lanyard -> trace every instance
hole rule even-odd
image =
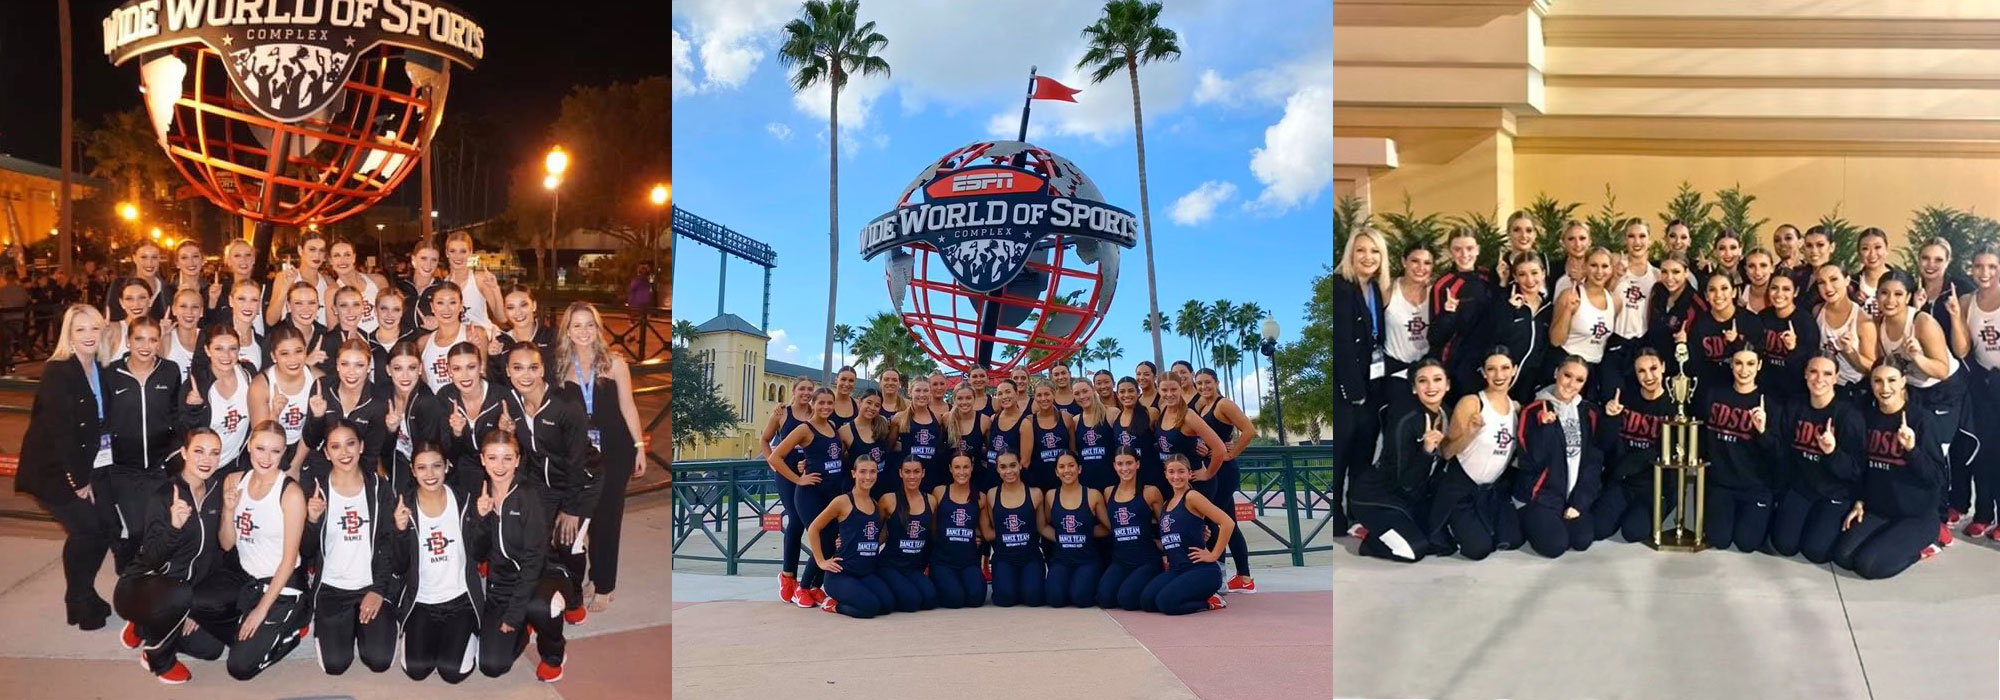
[[[82,367],[94,399],[92,405],[101,421],[103,415],[103,404],[99,371],[93,364],[79,359],[79,363]]]
[[[1364,297],[1368,311],[1371,325],[1371,336],[1375,338],[1381,338],[1380,321],[1380,311],[1376,303],[1377,291],[1375,286],[1364,284],[1363,289]]]
[[[594,378],[587,378],[584,366],[577,366],[576,371],[576,383],[579,387],[586,409],[587,416],[594,417],[594,401],[595,385]]]

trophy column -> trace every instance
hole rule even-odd
[[[1688,415],[1687,409],[1699,382],[1684,372],[1689,352],[1685,343],[1677,344],[1675,355],[1682,370],[1667,380],[1667,391],[1675,407],[1675,415],[1663,422],[1660,443],[1660,457],[1654,468],[1652,512],[1653,534],[1650,546],[1659,551],[1696,552],[1707,548],[1704,531],[1705,521],[1706,464],[1699,455],[1699,432],[1702,422]],[[1666,523],[1664,491],[1671,474],[1680,501],[1672,523]],[[1688,496],[1690,481],[1695,489],[1691,505]]]

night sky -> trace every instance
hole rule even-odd
[[[537,158],[547,145],[544,135],[559,112],[561,99],[573,84],[597,85],[668,73],[671,64],[668,2],[615,2],[600,0],[464,0],[454,3],[486,28],[486,55],[476,70],[455,72],[445,119],[480,112],[503,125],[499,153],[517,153],[519,158]],[[60,164],[60,74],[57,0],[0,0],[0,152],[51,165]],[[139,105],[137,61],[116,68],[103,56],[100,21],[124,0],[71,0],[75,83],[74,104],[78,135],[106,113]]]

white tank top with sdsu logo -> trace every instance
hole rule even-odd
[[[2000,369],[2000,308],[1993,311],[1982,311],[1975,297],[1964,315],[1964,319],[1971,338],[1971,358],[1981,366],[1988,369]]]
[[[1514,420],[1518,408],[1512,399],[1508,399],[1505,411],[1496,411],[1482,391],[1473,395],[1480,401],[1480,414],[1483,424],[1457,456],[1461,468],[1476,484],[1487,485],[1494,483],[1504,471],[1514,451],[1517,441]]]
[[[245,472],[239,479],[236,487],[239,497],[236,507],[231,514],[231,522],[236,530],[235,550],[242,569],[253,578],[264,579],[274,577],[282,558],[285,535],[285,523],[281,503],[283,490],[288,478],[281,471],[263,498],[256,498],[249,492],[253,473]]]
[[[298,389],[291,393],[284,392],[280,385],[280,380],[277,376],[277,370],[274,368],[266,373],[267,381],[275,410],[272,415],[284,431],[287,446],[296,444],[301,440],[303,427],[310,413],[308,403],[313,393],[314,383],[309,372],[300,380]]]
[[[348,591],[360,591],[372,584],[373,535],[378,524],[368,508],[365,487],[351,496],[341,494],[330,483],[325,486],[326,510],[322,517],[326,535],[322,571],[324,584]]]
[[[450,383],[448,360],[447,356],[451,346],[464,340],[466,335],[465,327],[461,325],[458,337],[442,345],[438,345],[439,336],[434,332],[420,350],[424,379],[434,393]]]
[[[231,394],[223,395],[219,383],[211,385],[204,400],[209,404],[211,416],[208,427],[217,433],[223,445],[219,463],[225,465],[241,456],[249,430],[248,394],[251,375],[239,366],[236,370],[236,388]]]
[[[1403,363],[1414,363],[1425,355],[1430,348],[1426,333],[1431,317],[1428,297],[1416,305],[1409,302],[1399,288],[1392,288],[1384,314],[1383,338],[1387,355]]]
[[[1826,318],[1826,309],[1824,305],[1814,313],[1820,332],[1822,354],[1832,358],[1836,364],[1838,373],[1837,385],[1847,385],[1862,381],[1864,376],[1837,348],[1836,339],[1841,336],[1849,336],[1857,340],[1851,342],[1858,343],[1858,319],[1867,310],[1857,303],[1852,306],[1845,323],[1838,326],[1830,325]]]
[[[467,593],[465,585],[465,551],[458,504],[453,493],[448,490],[444,493],[445,507],[442,513],[435,518],[424,514],[419,504],[412,503],[417,531],[418,557],[418,586],[415,602],[430,605],[446,603]]]
[[[181,371],[181,379],[185,384],[189,379],[194,359],[194,352],[192,348],[182,346],[177,331],[171,328],[163,329],[165,348],[164,357],[176,363]]]
[[[1602,361],[1606,344],[1611,333],[1612,314],[1617,305],[1607,291],[1607,305],[1604,309],[1596,306],[1586,290],[1579,297],[1578,306],[1571,316],[1566,336],[1561,345],[1567,353],[1581,357],[1588,363],[1595,364]]]
[[[1880,348],[1880,357],[1902,370],[1911,388],[1930,388],[1945,380],[1960,369],[1960,361],[1947,350],[1948,372],[1943,376],[1932,376],[1924,372],[1912,358],[1905,345],[1907,335],[1915,332],[1915,320],[1918,310],[1913,307],[1905,307],[1900,319],[1885,319],[1885,323],[1878,330],[1878,341]],[[1889,337],[1892,326],[1899,334],[1894,338]]]
[[[1658,269],[1650,264],[1636,276],[1631,270],[1619,278],[1610,290],[1617,309],[1611,331],[1619,338],[1632,339],[1643,337],[1648,329],[1648,318],[1650,298],[1658,279]]]

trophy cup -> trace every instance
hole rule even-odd
[[[1706,464],[1699,456],[1699,439],[1700,421],[1688,415],[1687,409],[1699,383],[1685,372],[1685,367],[1690,355],[1685,342],[1676,344],[1675,356],[1680,368],[1676,375],[1668,379],[1666,389],[1675,407],[1675,415],[1663,422],[1660,445],[1660,457],[1654,468],[1652,509],[1653,535],[1650,546],[1659,551],[1697,552],[1707,548],[1704,532],[1705,518]],[[1671,527],[1664,526],[1664,487],[1670,471],[1675,475],[1680,502]],[[1693,518],[1690,524],[1687,494],[1691,476],[1694,485]]]

